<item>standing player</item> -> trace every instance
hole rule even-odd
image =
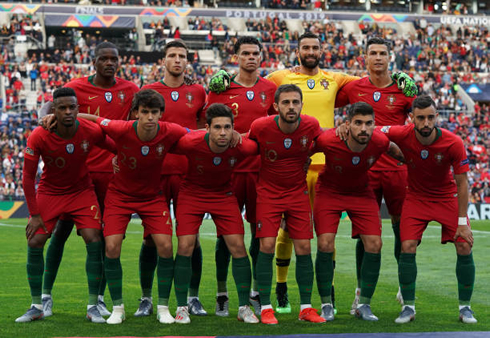
[[[230,87],[220,94],[210,92],[208,99],[208,104],[219,103],[225,104],[232,110],[234,118],[234,129],[240,133],[247,133],[253,121],[261,117],[276,113],[273,108],[274,94],[276,90],[275,84],[258,76],[257,71],[260,64],[262,47],[259,41],[253,37],[240,37],[234,45],[234,51],[238,61],[239,70],[236,76],[232,77]],[[260,302],[256,282],[256,264],[259,247],[259,241],[255,238],[256,220],[256,185],[260,163],[260,156],[251,156],[242,162],[238,163],[233,172],[232,180],[233,184],[233,190],[237,198],[240,210],[245,206],[247,220],[250,224],[251,234],[251,240],[249,251],[252,259],[253,285],[250,296],[250,302],[254,307],[256,315],[260,315]],[[216,271],[218,287],[216,310],[216,316],[228,316],[228,294],[226,285],[230,255],[222,237],[218,237],[215,254],[216,262]]]
[[[325,322],[311,306],[311,293],[313,281],[313,266],[311,256],[310,240],[313,236],[313,229],[311,208],[308,197],[308,191],[304,166],[309,158],[308,150],[311,144],[322,132],[316,119],[306,115],[300,116],[302,105],[302,93],[300,88],[292,84],[279,86],[275,94],[274,108],[278,111],[280,115],[261,118],[253,122],[249,135],[250,139],[255,140],[259,145],[261,157],[261,165],[257,187],[257,226],[256,235],[260,240],[260,249],[257,262],[257,280],[261,303],[261,322],[267,324],[277,324],[271,304],[270,298],[272,279],[272,265],[277,234],[283,215],[287,222],[296,253],[296,277],[300,293],[301,307],[299,319],[312,322]]]
[[[335,103],[337,107],[358,102],[366,102],[373,107],[375,114],[375,121],[377,126],[397,125],[404,125],[410,111],[413,98],[407,97],[397,87],[388,70],[390,55],[390,44],[382,38],[375,37],[368,40],[366,47],[365,63],[370,76],[349,83],[342,88],[337,95]],[[399,237],[400,229],[400,216],[406,191],[407,171],[406,166],[387,155],[383,155],[369,171],[369,181],[375,194],[379,207],[381,207],[383,196],[391,217],[393,230],[395,238],[394,253],[397,263],[399,259],[401,244]],[[356,246],[356,262],[358,283],[353,304],[351,310],[351,314],[355,314],[359,301],[361,282],[360,275],[364,252],[363,242],[359,239]],[[402,301],[400,292],[397,298]]]
[[[134,83],[115,77],[119,64],[119,53],[117,47],[109,42],[101,42],[95,49],[95,57],[93,64],[96,71],[94,75],[73,80],[64,87],[73,88],[77,95],[80,112],[117,120],[127,120],[133,96],[139,89]],[[51,292],[62,257],[65,243],[73,228],[73,221],[62,217],[56,226],[46,253],[46,264],[42,297],[45,316],[52,316],[52,302]],[[111,161],[112,157],[106,150],[95,147],[88,156],[87,163],[99,204],[103,214],[106,191],[113,174],[113,170]],[[105,305],[103,297],[105,286],[105,279],[103,279],[100,286],[98,302],[101,315],[111,315]]]
[[[187,65],[188,48],[182,40],[173,40],[165,45],[163,52],[165,70],[163,80],[145,86],[141,89],[153,89],[162,95],[166,103],[165,112],[161,117],[161,121],[172,122],[187,128],[198,129],[198,120],[204,120],[202,112],[207,97],[204,89],[201,85],[195,84],[188,85],[183,82]],[[139,267],[140,271],[140,280],[142,291],[142,296],[139,307],[134,316],[147,316],[153,312],[152,297],[151,299],[154,272],[156,267],[157,257],[155,246],[149,234],[145,233],[140,253]],[[164,192],[167,203],[170,209],[170,202],[173,201],[174,213],[178,202],[178,195],[182,180],[187,170],[187,159],[184,155],[168,154],[164,160],[162,170],[161,187]],[[190,313],[194,315],[207,315],[199,299],[198,294],[202,271],[202,250],[198,239],[192,255],[192,276],[189,291],[189,297],[188,301]]]
[[[333,279],[333,254],[335,246],[335,238],[342,212],[346,210],[352,222],[352,237],[362,239],[366,248],[361,267],[361,301],[356,311],[356,316],[369,321],[377,321],[370,308],[370,302],[375,290],[381,265],[381,223],[379,211],[372,189],[368,183],[368,170],[383,153],[398,154],[400,159],[404,159],[399,148],[378,131],[373,132],[375,128],[373,108],[369,104],[359,101],[350,107],[346,127],[349,132],[345,142],[336,137],[334,128],[326,131],[316,140],[314,151],[324,152],[326,164],[318,179],[314,210],[314,217],[318,248],[316,263],[316,272],[317,284],[322,303],[322,317],[329,321],[334,321],[334,312],[331,296],[331,286]]]
[[[467,218],[468,190],[467,172],[469,168],[465,149],[461,139],[449,131],[436,127],[437,117],[436,105],[429,96],[421,96],[414,100],[410,117],[413,123],[405,126],[394,126],[382,128],[390,140],[398,144],[405,157],[408,169],[408,189],[401,216],[400,235],[402,245],[398,268],[400,286],[404,301],[404,305],[396,323],[407,323],[415,318],[415,288],[417,269],[415,257],[417,247],[421,241],[423,233],[430,221],[437,221],[442,225],[441,243],[454,242],[457,254],[456,273],[458,283],[459,305],[459,319],[465,323],[476,323],[470,303],[475,277],[475,267],[472,255],[473,235]]]
[[[89,290],[89,300],[87,310],[87,318],[96,324],[105,322],[97,307],[97,296],[102,275],[102,245],[100,211],[85,161],[95,144],[102,144],[105,138],[99,127],[81,119],[77,120],[78,108],[76,94],[72,88],[61,88],[54,91],[52,110],[58,121],[56,133],[51,133],[39,127],[29,137],[25,154],[25,160],[23,172],[23,184],[30,217],[26,230],[28,245],[28,254],[27,271],[32,299],[31,308],[22,316],[16,319],[16,322],[27,322],[44,318],[44,313],[41,299],[42,281],[44,269],[43,250],[45,243],[50,236],[58,219],[62,214],[66,214],[77,223],[78,232],[84,239],[87,251],[86,268]],[[43,172],[36,195],[35,180],[40,156],[45,163]]]
[[[213,104],[207,109],[206,118],[207,122],[206,127],[207,132],[201,131],[186,135],[177,144],[176,151],[187,156],[189,165],[187,174],[182,183],[177,211],[177,224],[176,231],[178,238],[178,250],[175,260],[175,291],[178,305],[175,321],[184,325],[190,323],[186,298],[190,279],[191,261],[191,255],[203,217],[206,212],[210,213],[217,228],[217,235],[222,236],[233,258],[232,263],[232,268],[238,294],[239,302],[238,319],[247,323],[258,323],[258,319],[248,305],[250,288],[251,276],[250,264],[245,247],[243,236],[244,232],[242,219],[236,198],[232,192],[231,175],[234,167],[246,157],[257,153],[257,146],[253,141],[244,140],[242,144],[235,148],[230,148],[233,131],[233,115],[231,109],[222,104]]]
[[[135,114],[137,121],[117,121],[84,114],[83,117],[97,122],[108,135],[117,143],[119,170],[110,183],[106,198],[106,207],[104,215],[104,232],[106,247],[105,271],[113,303],[113,311],[106,323],[111,324],[120,324],[125,318],[125,314],[122,295],[122,268],[120,260],[122,241],[132,214],[137,213],[141,218],[146,233],[150,234],[157,248],[158,254],[157,272],[159,297],[158,302],[158,320],[164,324],[174,323],[174,318],[170,315],[168,304],[173,276],[172,227],[171,219],[165,198],[159,184],[162,163],[167,152],[188,130],[176,124],[159,121],[165,106],[162,96],[153,90],[143,90],[134,95],[132,110]]]

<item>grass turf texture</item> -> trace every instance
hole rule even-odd
[[[14,322],[15,318],[23,314],[30,306],[30,294],[26,277],[26,260],[25,219],[0,220],[1,271],[0,276],[0,337],[123,336],[162,336],[175,335],[184,336],[207,335],[259,335],[325,333],[455,331],[490,331],[490,294],[487,287],[490,279],[490,267],[487,262],[490,255],[490,225],[488,221],[472,221],[475,236],[474,256],[476,267],[476,283],[472,301],[472,307],[479,322],[475,325],[464,325],[458,321],[457,285],[455,274],[455,250],[452,244],[440,245],[440,226],[429,225],[417,255],[418,270],[417,289],[417,317],[414,322],[400,326],[393,322],[401,309],[395,298],[398,287],[398,276],[393,252],[393,235],[389,221],[383,221],[384,242],[381,273],[372,304],[373,311],[380,319],[378,323],[360,321],[349,314],[355,287],[355,241],[350,238],[350,222],[342,221],[337,238],[337,266],[335,274],[335,282],[338,313],[334,322],[326,324],[313,324],[298,321],[299,298],[294,275],[294,255],[289,275],[289,293],[293,314],[277,314],[279,326],[249,325],[237,321],[237,298],[230,268],[228,283],[230,298],[230,318],[221,318],[214,315],[216,287],[214,261],[215,229],[212,221],[204,221],[201,231],[201,241],[203,248],[204,265],[200,293],[200,298],[209,314],[206,318],[193,316],[191,325],[162,325],[156,319],[156,315],[144,318],[133,318],[140,295],[138,276],[138,259],[142,235],[142,229],[138,221],[133,221],[128,228],[122,251],[123,277],[123,290],[127,319],[122,325],[92,324],[85,320],[87,288],[84,266],[86,253],[82,239],[73,233],[65,248],[65,253],[53,291],[53,316],[41,321],[23,324]],[[312,300],[313,306],[319,310],[320,302],[315,284]],[[170,304],[171,311],[174,315],[176,304],[173,289]],[[106,289],[106,302],[111,310],[110,294]],[[312,252],[316,253],[316,240],[312,244]],[[157,297],[156,281],[152,296]],[[246,242],[250,241],[247,228]],[[174,253],[176,246],[176,238],[174,238]],[[271,298],[275,304],[274,291]]]

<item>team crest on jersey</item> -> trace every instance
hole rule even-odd
[[[120,101],[121,105],[124,104],[126,96],[126,95],[123,91],[119,91],[117,95]]]
[[[376,157],[372,156],[368,158],[367,161],[369,167],[370,167],[374,164],[375,160],[375,158]]]
[[[161,157],[163,153],[164,147],[164,145],[162,144],[158,144],[156,147],[156,151],[158,156]]]
[[[308,143],[308,138],[305,134],[305,136],[302,136],[300,140],[300,143],[303,148],[307,148],[306,147]]]
[[[387,98],[388,101],[390,105],[393,105],[395,103],[396,99],[397,98],[393,95],[389,95]]]
[[[221,157],[214,157],[213,160],[213,164],[216,166],[220,165],[222,160]]]
[[[324,90],[328,90],[329,86],[329,82],[325,79],[323,79],[320,81],[320,85],[323,86]]]
[[[252,91],[247,91],[246,94],[247,99],[250,101],[252,101],[254,99],[255,93]]]
[[[26,146],[25,153],[29,155],[34,156],[34,152],[32,148],[27,147]]]
[[[381,132],[386,133],[388,133],[390,128],[392,127],[390,126],[384,126],[381,128]]]
[[[266,103],[266,101],[267,97],[265,92],[263,91],[259,93],[259,94],[261,101],[261,105],[265,107]]]
[[[87,140],[83,140],[85,141],[82,141],[81,146],[82,149],[85,153],[89,151],[89,142]]]
[[[103,121],[102,119],[101,125],[104,126],[108,126],[110,122],[110,119],[104,119]]]
[[[352,159],[352,164],[354,165],[358,165],[360,161],[360,157],[358,156],[354,156]]]
[[[421,151],[421,158],[425,160],[426,159],[427,159],[429,154],[428,150],[425,150],[425,149]]]
[[[149,152],[150,148],[147,146],[142,146],[141,149],[141,153],[143,156],[147,156]]]
[[[381,93],[377,91],[375,93],[374,91],[373,98],[375,102],[378,102],[379,101],[381,97]]]
[[[285,139],[284,140],[284,145],[286,149],[289,149],[291,147],[292,143],[292,139],[288,138],[287,138]]]
[[[106,92],[105,94],[105,98],[108,103],[112,102],[113,96],[111,92]]]
[[[233,168],[237,162],[237,158],[233,157],[232,156],[229,160],[230,167],[232,167]]]
[[[171,97],[174,102],[176,102],[179,98],[179,92],[175,91],[172,91],[171,93]]]
[[[194,106],[193,101],[194,97],[191,92],[187,92],[189,93],[186,93],[186,97],[187,101],[186,105],[190,108],[192,108]]]
[[[75,148],[74,144],[71,143],[66,145],[66,149],[67,153],[72,154],[73,154]]]
[[[313,79],[308,79],[307,81],[307,85],[309,89],[313,89],[315,86],[315,80]]]
[[[445,156],[441,153],[438,153],[434,155],[434,158],[439,165],[442,161],[444,157]]]

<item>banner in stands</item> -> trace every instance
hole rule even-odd
[[[135,17],[129,17],[98,15],[46,15],[45,20],[45,26],[70,27],[77,27],[110,28],[134,28],[136,22]]]
[[[292,10],[264,10],[197,8],[140,7],[124,6],[94,6],[52,5],[30,5],[8,4],[2,3],[0,7],[0,12],[6,12],[22,14],[39,14],[48,16],[54,14],[101,16],[144,16],[179,17],[196,16],[205,17],[250,18],[263,19],[267,17],[277,17],[281,19],[291,19],[312,21],[328,19],[332,20],[361,21],[389,23],[413,22],[417,19],[424,19],[429,23],[437,23],[449,25],[490,26],[490,17],[480,16],[399,14],[370,14],[359,12],[302,11]],[[130,27],[128,26],[113,26],[99,26],[102,27]]]
[[[466,92],[474,101],[485,102],[490,102],[490,84],[481,84],[475,83],[473,84],[462,84],[460,85]]]

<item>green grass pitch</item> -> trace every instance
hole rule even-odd
[[[165,325],[157,323],[156,314],[148,318],[136,318],[132,316],[138,305],[140,290],[138,279],[138,258],[142,235],[142,229],[138,222],[131,222],[122,251],[122,260],[124,272],[123,291],[128,319],[121,325],[92,324],[85,320],[87,289],[84,267],[86,254],[83,241],[73,233],[66,245],[64,258],[53,291],[53,316],[41,321],[24,324],[14,323],[15,318],[23,314],[30,306],[30,297],[25,268],[26,260],[25,219],[0,220],[0,337],[16,337],[117,336],[137,336],[256,335],[323,333],[455,331],[490,331],[490,266],[488,262],[490,255],[490,225],[488,221],[472,222],[475,237],[474,254],[476,266],[476,283],[473,295],[472,307],[479,322],[475,325],[464,325],[458,321],[457,285],[455,274],[455,263],[456,257],[454,245],[440,245],[440,226],[429,225],[417,255],[418,270],[417,289],[417,317],[414,322],[400,326],[393,322],[401,309],[395,298],[398,282],[396,265],[393,255],[393,237],[389,221],[384,221],[383,250],[381,273],[372,304],[373,312],[380,318],[379,322],[364,322],[349,315],[355,287],[355,241],[350,238],[350,222],[342,221],[337,238],[337,263],[335,282],[338,313],[334,322],[326,324],[312,324],[298,321],[299,297],[294,277],[294,260],[289,274],[290,298],[294,312],[289,315],[278,315],[279,326],[247,325],[237,321],[237,298],[230,268],[228,284],[230,295],[230,318],[221,318],[214,315],[216,285],[214,262],[215,229],[212,221],[205,221],[201,229],[201,240],[204,258],[204,265],[200,293],[200,297],[209,315],[205,317],[193,317],[190,325]],[[320,302],[315,285],[312,300],[314,307],[319,308]],[[173,292],[170,305],[173,313],[176,305]],[[111,308],[110,296],[107,289],[106,301]],[[316,241],[312,245],[314,258]],[[247,228],[246,242],[250,241]],[[156,297],[156,282],[153,290]],[[174,237],[174,253],[176,243]]]

